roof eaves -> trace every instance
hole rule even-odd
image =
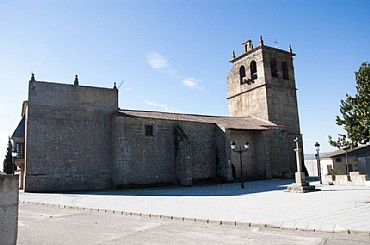
[[[366,148],[370,147],[370,145],[363,145],[365,146],[360,146],[356,148],[352,149],[349,149],[347,152],[347,156],[356,156],[362,154],[367,150]],[[343,149],[338,149],[323,156],[323,158],[330,158],[339,157],[343,157],[346,155],[346,151]]]
[[[216,116],[201,115],[189,114],[185,114],[165,112],[151,111],[125,110],[119,109],[118,116],[131,117],[153,119],[163,120],[182,121],[202,123],[215,124],[219,127],[224,129],[243,130],[252,130],[263,131],[267,130],[271,128],[283,128],[283,126],[278,125],[271,122],[254,117],[238,117]]]

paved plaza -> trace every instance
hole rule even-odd
[[[229,225],[259,227],[267,227],[325,232],[335,232],[366,235],[370,235],[370,187],[321,186],[317,181],[310,182],[322,191],[307,193],[295,193],[285,192],[287,187],[293,180],[274,179],[270,180],[245,182],[245,189],[241,189],[239,183],[196,186],[190,187],[169,187],[88,192],[58,193],[20,193],[20,202],[25,204],[29,202],[69,208],[86,209],[102,212],[120,212],[127,215],[139,215],[148,217],[224,224]]]

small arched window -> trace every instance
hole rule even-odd
[[[278,77],[277,64],[275,59],[271,59],[270,62],[271,76],[276,78]]]
[[[244,66],[241,66],[239,70],[240,80],[240,82],[241,84],[245,83],[245,79],[246,75],[245,68]]]
[[[250,64],[250,68],[251,78],[254,79],[252,80],[257,79],[257,68],[255,60],[254,62],[253,60]]]
[[[288,67],[287,62],[282,62],[282,67],[283,79],[289,80]]]

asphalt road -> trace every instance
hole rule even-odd
[[[60,208],[43,205],[29,204],[19,204],[18,245],[67,244],[88,245],[95,244],[208,244],[261,244],[265,245],[272,244],[303,244],[307,245],[322,244],[370,244],[370,236],[349,235],[347,234],[310,232],[237,226],[200,223],[190,221],[162,220],[153,218],[107,213],[102,213],[64,208]]]

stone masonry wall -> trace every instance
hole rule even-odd
[[[294,139],[298,136],[300,144],[300,148],[303,149],[300,127],[297,102],[296,87],[292,54],[292,53],[281,50],[268,47],[264,47],[263,52],[264,71],[266,82],[266,91],[268,110],[269,115],[268,120],[285,127],[285,131],[274,131],[268,132],[271,134],[269,142],[269,152],[271,163],[271,170],[272,177],[280,177],[289,178],[293,177],[296,170],[296,158],[294,150],[295,146]],[[270,63],[271,59],[275,59],[277,63],[277,77],[272,77]],[[282,62],[287,62],[288,79],[283,79]],[[301,151],[301,165],[303,168],[303,150]]]
[[[198,123],[180,122],[178,125],[183,129],[188,138],[187,153],[185,156],[186,160],[191,163],[192,171],[192,177],[193,181],[196,181],[208,179],[215,179],[217,176],[216,170],[217,172],[216,164],[217,166],[216,152],[215,131],[216,125],[212,124]]]
[[[268,47],[264,47],[263,52],[263,66],[264,76],[266,80],[266,90],[268,113],[268,120],[275,123],[285,126],[289,134],[299,135],[300,133],[298,110],[297,102],[295,78],[292,58],[291,53]],[[270,60],[275,59],[277,63],[277,72],[278,77],[272,77],[271,73]],[[282,62],[286,62],[288,69],[288,79],[283,79],[282,68]]]
[[[166,183],[176,183],[175,167],[174,162],[173,128],[170,122],[162,120],[153,120],[118,116],[114,118],[114,141],[114,167],[113,182],[114,186],[124,185],[134,185]],[[145,136],[145,125],[153,125],[154,132],[154,136]]]
[[[269,132],[265,134],[267,163],[271,171],[266,172],[266,177],[289,177],[295,172],[296,166],[296,162],[294,148],[294,141],[295,137],[301,137],[297,102],[295,78],[292,58],[294,54],[286,51],[265,46],[260,46],[238,57],[233,60],[233,66],[228,76],[228,84],[229,116],[254,116],[284,126],[286,133],[278,132]],[[244,83],[240,83],[240,67],[244,66],[246,70],[246,79],[252,78],[249,67],[252,60],[256,61],[257,67],[257,78]],[[273,77],[271,71],[271,60],[275,59],[277,71],[277,77]],[[287,73],[288,77],[283,77],[283,62],[287,63]]]
[[[217,166],[216,164],[218,178],[223,181],[231,181],[232,177],[232,174],[231,167],[229,164],[230,154],[229,150],[230,146],[230,140],[228,135],[224,129],[217,127],[216,128],[216,160]]]
[[[266,147],[267,165],[269,166],[267,169],[267,174],[268,178],[279,178],[288,177],[294,174],[295,170],[294,167],[295,167],[294,156],[295,158],[294,145],[294,141],[289,142],[287,132],[278,129],[274,130],[265,131],[263,135],[265,139],[266,143]]]
[[[266,179],[266,169],[265,144],[262,137],[262,131],[231,130],[227,130],[231,141],[235,141],[238,150],[241,144],[243,151],[244,149],[243,145],[245,141],[248,141],[250,146],[249,150],[245,153],[242,153],[243,168],[243,172],[244,180]],[[236,178],[240,178],[240,163],[239,154],[234,152],[230,150],[231,154],[230,156],[231,162],[235,166]]]
[[[266,97],[266,92],[265,87],[262,86],[265,84],[265,76],[262,57],[262,50],[258,49],[250,54],[234,62],[233,66],[227,77],[228,83],[228,102],[229,116],[248,116],[252,115],[261,119],[268,120],[268,111]],[[251,78],[250,69],[250,64],[253,59],[256,63],[257,69],[257,79],[252,80],[254,82],[241,84],[239,70],[241,66],[244,66],[246,71],[246,78],[249,79]]]
[[[30,81],[29,88],[28,110],[26,117],[26,162],[25,191],[34,192],[42,192],[72,190],[88,190],[105,189],[111,187],[112,142],[112,116],[118,109],[118,94],[116,89],[109,89]]]
[[[184,122],[157,119],[135,118],[121,116],[117,116],[114,120],[114,167],[113,182],[115,186],[124,186],[148,184],[173,183],[178,183],[184,185],[191,185],[193,181],[201,179],[216,178],[216,166],[215,125],[211,124]],[[186,136],[186,139],[178,141],[174,135],[175,126],[180,127]],[[145,125],[153,125],[154,131],[154,136],[145,136]]]
[[[0,244],[5,245],[11,245],[16,244],[17,239],[18,225],[18,203],[19,197],[18,192],[19,194],[18,185],[18,175],[0,175]]]

